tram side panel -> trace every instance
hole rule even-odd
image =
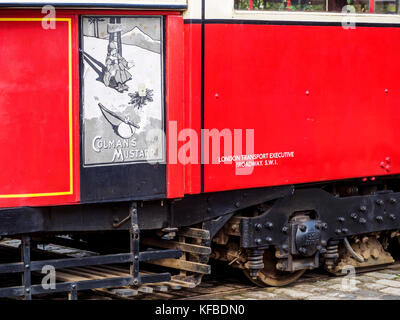
[[[0,57],[3,74],[0,80],[1,95],[0,116],[2,127],[0,134],[0,146],[2,150],[0,181],[0,207],[41,206],[118,201],[144,200],[180,197],[184,194],[184,165],[178,161],[167,162],[167,130],[172,122],[176,127],[176,132],[180,132],[184,124],[183,100],[184,87],[184,37],[182,16],[176,12],[151,12],[78,10],[59,13],[55,21],[56,27],[43,27],[42,16],[38,11],[4,11],[0,15],[1,40]],[[179,146],[171,146],[177,150]]]
[[[243,138],[239,142],[243,149],[233,154],[235,158],[224,158],[224,146],[222,142],[216,163],[204,164],[204,188],[206,192],[339,179],[396,174],[400,171],[398,143],[400,135],[397,125],[399,120],[400,84],[395,78],[400,69],[400,65],[396,55],[400,45],[395,40],[399,35],[400,29],[384,25],[346,29],[336,26],[316,26],[255,24],[238,22],[205,24],[205,70],[204,125],[206,129],[230,129],[233,137],[233,129],[243,129]],[[245,129],[254,129],[254,148],[246,148]],[[237,175],[237,167],[248,166],[254,167],[244,175]]]
[[[0,119],[1,123],[0,138],[1,153],[0,162],[0,207],[44,205],[71,203],[79,201],[79,151],[77,141],[78,124],[77,85],[75,79],[77,75],[75,51],[76,37],[75,18],[70,16],[57,16],[55,29],[45,29],[39,16],[30,14],[11,14],[7,11],[3,11],[0,16],[0,67],[2,74],[0,81]]]

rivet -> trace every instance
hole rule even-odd
[[[262,240],[258,238],[258,239],[255,240],[256,245],[257,244],[259,244],[263,241]]]
[[[256,224],[255,227],[256,230],[259,231],[261,230],[262,226],[261,224]]]
[[[366,223],[366,219],[362,218],[361,217],[359,221],[361,225],[362,224],[365,224]]]
[[[134,258],[136,259],[134,260],[136,260],[140,259],[139,258],[138,254],[137,256],[136,254]]]
[[[343,231],[340,229],[336,229],[335,232],[337,234],[339,234]]]
[[[304,255],[307,251],[306,248],[302,247],[300,249],[299,247],[299,252],[303,253]]]
[[[216,100],[217,99],[219,98],[219,94],[217,92],[215,95]]]
[[[384,90],[386,94],[387,92],[388,94],[388,89],[387,88]]]
[[[267,237],[265,240],[269,243],[272,242],[272,238],[271,237]]]
[[[347,228],[343,228],[342,231],[342,233],[346,234],[346,232],[347,234],[349,230]]]
[[[392,204],[394,204],[398,201],[394,198],[390,198],[390,203]]]
[[[265,225],[266,228],[270,230],[273,229],[273,223],[271,222],[267,222]]]
[[[302,232],[306,232],[307,228],[305,225],[300,225],[299,228]]]
[[[28,265],[27,263],[25,266],[26,269],[29,269],[30,267],[29,263]]]
[[[384,201],[383,203],[383,200],[379,199],[377,201],[376,199],[376,204],[381,205],[383,205]]]
[[[288,228],[289,227],[285,226],[282,228],[282,232],[286,234],[288,232]]]
[[[326,230],[328,228],[328,224],[327,223],[323,223],[322,226],[323,230]]]
[[[305,92],[306,95],[309,95],[310,93],[307,89]]]
[[[353,220],[356,220],[358,217],[356,213],[354,212],[352,213],[350,214],[352,215],[350,215]]]
[[[344,217],[339,217],[337,220],[342,223],[346,220],[345,219]]]
[[[28,288],[25,290],[28,294],[30,291],[30,289]]]
[[[367,209],[366,206],[360,206],[360,211],[362,212],[366,212]]]
[[[76,284],[72,284],[71,288],[72,286],[72,289],[74,289],[76,288]]]
[[[396,216],[394,214],[390,214],[389,218],[392,220],[396,220]]]
[[[383,221],[383,217],[382,216],[378,216],[377,215],[376,220],[379,222]]]

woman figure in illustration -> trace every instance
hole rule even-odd
[[[112,87],[121,93],[130,88],[124,83],[132,79],[132,75],[128,71],[128,62],[118,53],[117,46],[116,42],[110,42],[108,46],[108,52],[106,60],[106,71],[104,74],[104,84],[108,87]]]

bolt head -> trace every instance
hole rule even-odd
[[[344,217],[339,217],[337,220],[342,223],[346,220],[345,219]]]
[[[272,238],[271,237],[267,237],[265,240],[269,243],[272,242]]]
[[[398,201],[394,198],[391,198],[390,201],[391,204],[394,204]]]
[[[383,221],[383,217],[381,216],[377,216],[376,219],[376,221],[380,222]]]
[[[366,212],[367,210],[366,206],[360,206],[360,211],[362,212]]]
[[[336,228],[335,233],[338,234],[342,233],[342,230],[341,229],[337,229]]]
[[[305,232],[307,231],[307,227],[304,225],[299,225],[299,227],[300,231]]]
[[[354,212],[352,213],[350,214],[352,215],[350,215],[353,220],[356,220],[358,217],[356,213]]]
[[[255,225],[255,229],[258,231],[260,231],[262,229],[262,225],[258,223],[258,224]]]
[[[255,240],[256,245],[257,244],[259,244],[263,241],[259,238]]]
[[[393,214],[392,214],[389,216],[391,220],[396,220],[396,216]]]
[[[349,230],[347,228],[343,228],[342,231],[342,233],[346,234],[346,232],[347,234]]]
[[[298,251],[301,253],[305,254],[307,251],[307,249],[303,247],[300,247]]]
[[[273,229],[273,223],[271,222],[267,222],[265,225],[266,228],[270,230]]]
[[[366,219],[362,218],[361,217],[359,221],[361,225],[362,224],[365,224],[366,223]]]
[[[288,232],[288,228],[289,227],[285,226],[282,228],[282,232],[286,234]]]

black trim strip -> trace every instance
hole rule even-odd
[[[186,24],[234,24],[257,25],[282,25],[305,26],[337,26],[342,27],[342,22],[335,22],[313,21],[289,21],[275,20],[277,21],[269,20],[259,20],[225,19],[187,19],[183,21]],[[355,26],[360,27],[391,27],[398,28],[400,27],[400,23],[373,23],[359,22],[355,22]]]
[[[186,10],[188,5],[162,5],[150,4],[118,3],[114,4],[110,3],[98,3],[94,2],[80,3],[63,3],[45,2],[41,3],[19,2],[1,2],[0,7],[7,7],[14,8],[18,7],[31,8],[42,7],[46,5],[50,5],[56,7],[65,7],[72,8],[70,7],[83,8],[94,8],[92,7],[101,8],[114,8],[145,9],[149,9],[156,10],[154,9],[173,10]]]
[[[205,0],[202,0],[202,4],[201,35],[201,193],[204,193],[204,136],[204,131],[205,119],[204,114],[205,86],[205,20]]]

